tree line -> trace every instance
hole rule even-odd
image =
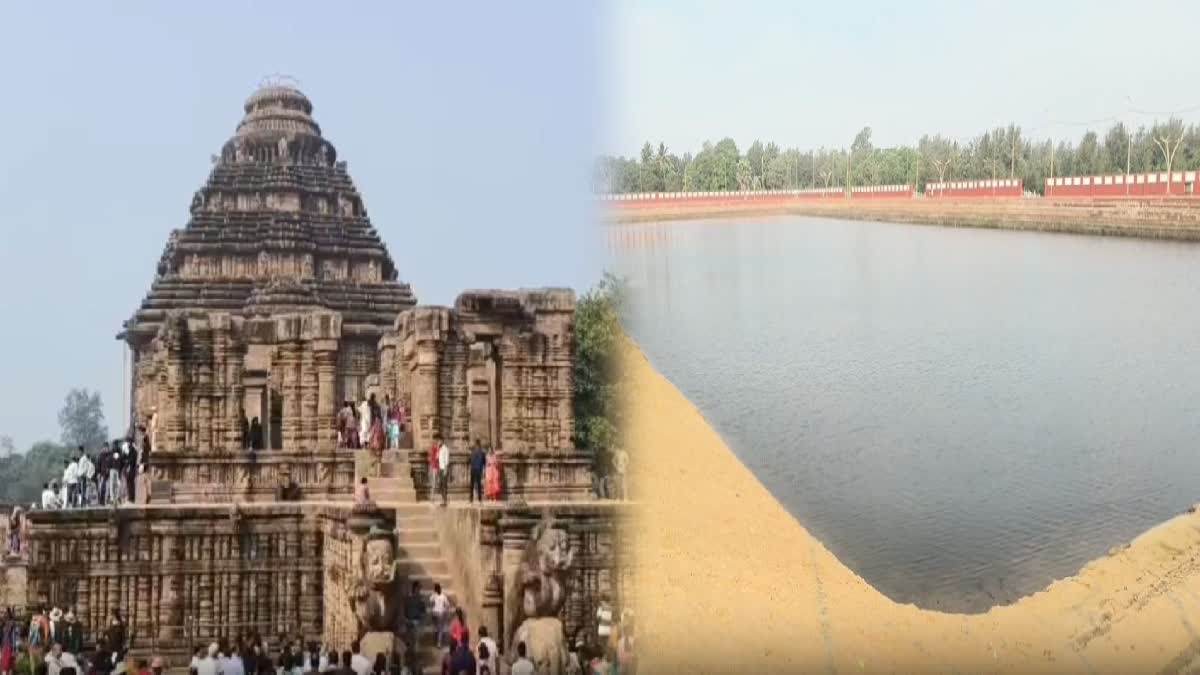
[[[108,430],[104,420],[102,399],[99,393],[83,389],[72,389],[67,395],[58,416],[60,435],[58,442],[47,440],[36,442],[24,452],[18,452],[10,436],[0,436],[0,503],[14,503],[26,505],[39,501],[43,484],[51,480],[62,480],[63,461],[72,457],[75,449],[83,445],[93,455],[107,439]]]
[[[1076,142],[1029,139],[1018,125],[994,128],[964,142],[938,135],[925,135],[914,145],[880,148],[871,143],[871,127],[862,128],[848,148],[784,149],[775,143],[756,140],[743,154],[732,138],[705,143],[697,153],[674,154],[661,142],[656,147],[647,141],[637,159],[603,155],[596,160],[592,188],[598,193],[827,188],[866,185],[908,184],[923,192],[926,182],[1020,178],[1026,190],[1041,194],[1047,177],[1190,170],[1200,167],[1200,126],[1174,118],[1133,129],[1120,122],[1113,124],[1102,137],[1090,129]]]

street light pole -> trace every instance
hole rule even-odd
[[[1125,180],[1126,190],[1127,197],[1130,193],[1131,151],[1131,128],[1127,126],[1126,128],[1127,142],[1127,160]],[[1126,97],[1131,109],[1133,108],[1134,103],[1130,95]]]

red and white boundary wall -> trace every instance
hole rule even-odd
[[[597,195],[598,200],[612,203],[616,206],[666,206],[675,204],[688,205],[717,205],[742,203],[746,201],[773,202],[786,202],[797,200],[845,199],[846,195],[844,189],[840,188],[825,188],[782,190],[687,192],[640,193],[603,194]],[[913,197],[913,187],[905,185],[852,187],[851,199],[909,198]]]
[[[1191,196],[1195,194],[1196,171],[1171,172],[1170,181],[1166,172],[1124,175],[1079,176],[1047,178],[1045,182],[1045,193],[1047,197],[1059,197],[1116,198],[1154,196]]]
[[[946,198],[950,199],[965,198],[1023,197],[1023,179],[997,179],[990,180],[955,181],[939,183],[927,183],[925,193],[926,198]]]
[[[878,186],[851,186],[851,195],[852,199],[890,199],[903,198],[911,199],[914,195],[914,190],[913,186],[907,185],[882,185]]]

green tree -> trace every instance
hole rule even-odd
[[[575,443],[577,447],[591,451],[596,459],[598,473],[605,476],[609,467],[609,454],[619,441],[620,382],[617,370],[619,340],[622,334],[621,320],[628,304],[628,292],[626,282],[606,272],[598,285],[583,295],[577,304],[575,318],[575,336],[576,348],[574,378]]]
[[[62,444],[68,447],[83,446],[92,452],[107,439],[108,431],[104,421],[103,406],[100,394],[84,389],[73,389],[67,394],[63,406],[58,415]]]

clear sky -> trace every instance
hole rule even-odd
[[[234,132],[244,102],[264,76],[282,72],[295,77],[314,104],[314,116],[343,159],[400,271],[424,304],[448,304],[465,288],[558,285],[586,289],[600,276],[588,192],[592,157],[602,146],[608,16],[591,2],[358,3],[209,1],[124,3],[4,3],[0,8],[0,201],[5,207],[0,223],[0,435],[12,435],[18,448],[58,436],[56,416],[68,388],[82,386],[102,391],[111,434],[116,434],[122,395],[122,345],[113,338],[147,292],[170,231],[185,225],[192,195],[208,175],[211,157]]]
[[[1016,122],[1039,136],[1078,139],[1085,127],[1057,124],[1107,118],[1132,108],[1147,111],[1173,111],[1194,107],[1189,119],[1200,117],[1200,94],[1193,85],[1198,59],[1192,33],[1200,21],[1200,4],[1193,2],[1088,2],[1007,0],[1003,2],[836,2],[668,0],[641,3],[631,0],[618,4],[613,35],[617,57],[614,128],[607,151],[628,156],[635,155],[644,141],[662,141],[679,153],[697,150],[704,140],[732,136],[742,150],[757,137],[788,147],[847,146],[861,127],[871,125],[876,146],[915,142],[926,131],[967,138],[995,125]],[[1127,121],[1145,120],[1148,116],[1126,115]]]

